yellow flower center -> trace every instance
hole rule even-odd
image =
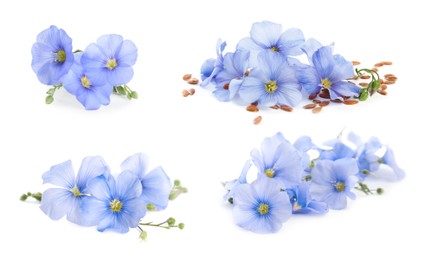
[[[110,207],[113,213],[114,212],[120,212],[123,205],[118,199],[115,199],[109,203]]]
[[[86,76],[84,76],[80,79],[81,81],[81,83],[83,87],[88,88],[91,86],[91,82],[89,80]]]
[[[337,191],[340,192],[344,190],[345,188],[345,184],[342,182],[337,182],[335,186]]]
[[[294,202],[293,206],[293,210],[296,211],[300,210],[301,209],[303,208],[296,202]]]
[[[332,82],[327,79],[323,79],[322,78],[321,83],[324,87],[328,89],[331,88],[332,84]]]
[[[264,203],[260,203],[260,204],[257,209],[258,212],[262,215],[264,215],[268,213],[269,211],[269,205]]]
[[[271,168],[265,170],[265,175],[270,178],[273,178],[275,173],[275,170]]]
[[[55,62],[57,62],[61,63],[65,62],[66,58],[66,54],[64,50],[60,50],[54,54],[56,54],[56,57]]]
[[[72,192],[74,196],[77,196],[75,197],[81,196],[81,193],[76,185],[70,190]]]
[[[269,49],[275,52],[279,52],[279,48],[275,46],[274,46]]]
[[[109,59],[106,64],[106,68],[108,68],[110,70],[114,69],[118,64],[117,63],[116,59],[114,58],[110,59]]]
[[[265,84],[265,88],[268,93],[274,93],[278,88],[277,83],[276,85],[276,81],[271,81]]]

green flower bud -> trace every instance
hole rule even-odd
[[[131,97],[134,99],[138,99],[138,93],[136,91],[132,91],[131,93]]]
[[[182,228],[183,230],[185,226],[184,223],[179,223],[178,226],[178,228],[182,230]]]
[[[154,205],[150,203],[146,205],[147,210],[150,211],[155,211],[156,209],[155,205]]]
[[[174,226],[176,221],[175,220],[175,219],[171,217],[167,220],[167,224],[170,226]]]
[[[126,95],[127,94],[125,90],[122,86],[116,86],[115,88],[117,92],[118,93],[122,95]]]
[[[54,100],[53,96],[49,95],[47,97],[46,95],[45,102],[47,104],[51,104]]]
[[[141,231],[140,235],[139,236],[140,239],[144,241],[146,241],[147,237],[147,232],[145,231]]]
[[[359,99],[360,101],[364,101],[367,100],[367,99],[369,95],[369,94],[366,88],[362,89],[360,91]]]
[[[20,200],[22,201],[26,201],[27,197],[28,198],[27,194],[23,194],[20,196]]]
[[[379,187],[376,191],[378,195],[382,195],[384,193],[384,189],[380,188]]]
[[[174,180],[174,186],[180,186],[181,184],[182,183],[178,180]]]
[[[175,192],[171,192],[173,193],[170,193],[169,198],[169,200],[173,200],[176,199],[177,195]]]

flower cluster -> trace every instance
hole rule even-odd
[[[138,98],[137,92],[133,91],[126,85],[133,77],[133,70],[132,66],[136,63],[137,57],[137,48],[133,42],[129,40],[124,40],[122,36],[114,34],[100,36],[96,43],[92,43],[83,51],[80,50],[72,51],[72,40],[63,29],[59,29],[55,26],[52,26],[38,34],[36,42],[32,47],[32,61],[31,65],[40,82],[53,87],[47,91],[46,103],[49,104],[54,101],[53,96],[56,90],[63,87],[71,94],[75,96],[80,103],[88,110],[94,110],[110,103],[110,97],[113,92],[119,94],[127,96],[129,100]]]
[[[48,189],[42,193],[28,194],[22,195],[21,200],[26,200],[29,195],[41,201],[40,209],[53,220],[58,220],[66,216],[68,221],[83,226],[97,226],[97,230],[101,232],[108,229],[121,233],[126,233],[131,228],[138,227],[145,239],[147,233],[140,227],[144,225],[153,226],[160,226],[167,224],[165,228],[177,227],[183,229],[183,223],[175,225],[175,220],[171,218],[161,224],[143,223],[139,222],[149,210],[164,210],[168,205],[168,201],[175,198],[180,194],[187,191],[176,179],[172,188],[171,181],[161,166],[148,171],[148,159],[145,154],[139,153],[127,158],[121,165],[122,172],[116,177],[112,175],[108,166],[101,156],[93,156],[84,158],[76,177],[70,160],[51,167],[42,177],[44,183],[52,184],[58,187]]]
[[[282,223],[289,219],[292,214],[325,214],[330,209],[339,210],[347,207],[347,198],[355,199],[356,195],[353,191],[358,190],[368,194],[383,194],[383,188],[371,189],[363,182],[372,175],[379,178],[383,176],[388,179],[401,180],[406,173],[396,164],[393,151],[387,146],[382,144],[376,137],[364,142],[356,135],[351,132],[348,136],[349,143],[343,141],[339,138],[330,141],[323,147],[317,146],[306,136],[301,137],[293,144],[286,140],[280,132],[275,135],[264,139],[259,149],[254,149],[251,153],[251,158],[245,165],[239,178],[225,183],[226,194],[223,198],[233,205],[233,214],[235,223],[242,228],[258,233],[275,233],[282,227]],[[255,168],[256,178],[251,182],[247,181],[247,175],[253,164]]]
[[[200,86],[212,90],[213,95],[220,101],[239,100],[243,103],[263,107],[294,107],[300,103],[304,94],[314,98],[319,94],[323,98],[338,102],[349,101],[345,104],[357,103],[357,99],[364,101],[381,87],[376,71],[365,69],[355,71],[352,62],[346,60],[343,56],[333,53],[333,44],[325,47],[315,39],[305,39],[301,30],[293,28],[283,31],[281,25],[266,21],[253,24],[250,33],[250,37],[244,38],[237,44],[236,51],[224,53],[226,42],[218,41],[216,46],[217,58],[206,60],[201,67],[201,81]],[[372,74],[372,79],[368,87],[363,89],[349,79],[356,79],[361,76],[370,77],[364,73]],[[304,54],[308,57],[309,64],[303,63],[295,57]],[[259,111],[249,109],[249,111]]]

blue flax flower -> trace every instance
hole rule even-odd
[[[65,31],[52,25],[47,29],[41,32],[37,37],[36,43],[33,44],[31,52],[32,52],[32,61],[31,65],[33,70],[37,75],[40,82],[47,85],[57,85],[61,83],[61,79],[68,71],[73,63],[74,59],[72,48],[72,39],[67,35]]]
[[[335,139],[328,142],[328,144],[333,148],[329,149],[321,149],[320,151],[320,155],[319,159],[322,160],[335,160],[345,158],[354,158],[355,156],[355,152],[348,146],[338,139]]]
[[[278,24],[267,21],[259,22],[253,24],[250,33],[250,37],[245,38],[240,41],[237,46],[237,49],[241,49],[251,51],[255,54],[264,50],[272,52],[281,54],[283,57],[294,56],[302,54],[301,46],[304,42],[304,37],[302,31],[294,28],[286,30],[285,32],[282,32],[282,26]]]
[[[161,166],[154,169],[149,172],[147,171],[148,161],[148,156],[142,153],[137,153],[127,158],[121,165],[122,171],[130,171],[134,173],[139,179],[141,183],[143,190],[141,197],[143,201],[147,204],[151,204],[155,206],[159,210],[165,209],[167,207],[169,200],[169,196],[171,189],[171,183],[169,178]]]
[[[250,160],[248,160],[245,164],[241,173],[238,179],[233,180],[225,183],[224,186],[225,190],[227,190],[227,192],[224,197],[225,200],[228,201],[233,198],[234,191],[236,187],[242,184],[246,184],[247,182],[247,174],[252,164]]]
[[[215,59],[209,59],[204,62],[201,67],[201,77],[202,81],[199,85],[202,87],[206,87],[211,84],[215,85],[215,78],[218,73],[223,69],[223,52],[226,46],[226,41],[222,42],[219,38],[216,45],[216,50],[217,58]]]
[[[87,185],[89,181],[98,176],[105,174],[109,174],[109,168],[101,157],[96,156],[92,157],[87,157],[83,160],[76,179],[73,169],[71,161],[67,161],[51,167],[50,170],[43,174],[43,183],[49,183],[62,187],[60,188],[51,188],[42,193],[41,210],[53,220],[57,220],[66,215],[69,221],[79,225],[88,226],[94,225],[81,210],[82,203],[90,197],[86,195],[91,193]]]
[[[292,207],[287,192],[281,191],[281,187],[278,182],[264,178],[259,178],[250,184],[242,184],[236,187],[233,200],[234,204],[233,213],[235,223],[241,227],[256,233],[274,233],[280,230],[282,226],[282,223],[289,219],[292,213]]]
[[[265,138],[261,144],[261,150],[255,149],[251,152],[251,156],[253,163],[258,168],[258,177],[265,177],[276,180],[284,186],[284,188],[291,188],[299,184],[301,180],[301,175],[303,172],[303,159],[299,151],[294,148],[283,136],[280,132],[272,137]]]
[[[395,160],[394,154],[391,148],[382,144],[378,138],[374,137],[370,138],[366,143],[363,143],[360,137],[353,133],[350,133],[348,137],[350,141],[357,145],[356,156],[358,162],[359,170],[358,178],[363,181],[372,172],[378,171],[381,165],[386,165],[391,168],[395,176],[395,180],[400,180],[405,176],[405,172],[398,165]],[[385,150],[385,151],[382,157],[378,155],[381,150]]]
[[[298,78],[301,85],[308,93],[313,94],[317,93],[322,89],[328,89],[330,94],[331,99],[341,99],[346,96],[351,97],[358,95],[360,88],[354,84],[344,81],[354,75],[354,71],[352,63],[346,60],[340,55],[333,55],[332,47],[328,46],[325,46],[318,49],[312,56],[312,62],[314,66],[310,66],[304,67],[298,70]]]
[[[85,70],[81,65],[80,60],[83,53],[76,53],[75,56],[75,61],[68,74],[64,76],[62,82],[65,89],[70,93],[75,96],[80,103],[88,110],[94,110],[98,109],[102,105],[108,105],[110,102],[110,95],[112,94],[113,86],[107,83],[105,78],[102,74],[98,74],[92,73],[89,77]]]
[[[97,226],[98,231],[102,231],[110,229],[120,233],[126,233],[131,228],[137,227],[141,218],[145,216],[147,210],[145,202],[141,199],[142,187],[138,178],[133,172],[125,171],[120,174],[116,180],[110,175],[97,177],[91,180],[88,185],[92,195],[85,200],[82,206],[82,210],[90,218],[92,223]]]
[[[302,182],[296,187],[292,189],[287,190],[292,206],[292,210],[294,214],[323,214],[328,212],[328,207],[326,203],[314,200],[311,195],[310,188],[310,183]]]
[[[314,199],[327,203],[330,209],[337,209],[337,210],[346,208],[347,204],[347,196],[351,199],[355,199],[355,194],[351,191],[355,186],[358,180],[355,175],[358,173],[358,167],[355,159],[347,158],[336,160],[335,161],[327,160],[322,160],[318,161],[312,171],[312,180],[311,189]]]
[[[295,71],[281,56],[277,55],[273,52],[265,52],[265,51],[258,54],[258,67],[253,68],[250,72],[248,77],[245,78],[239,90],[240,97],[245,101],[250,103],[257,102],[261,106],[285,105],[292,106],[296,106],[300,101],[302,97],[300,85],[298,83]]]
[[[250,53],[248,51],[238,50],[234,53],[228,53],[224,56],[223,63],[223,69],[216,75],[215,79],[216,83],[216,87],[213,93],[216,98],[220,101],[229,101],[233,99],[238,93],[240,87],[244,79],[248,72],[249,66],[249,57]]]
[[[85,50],[81,59],[81,64],[86,70],[86,74],[90,77],[98,77],[99,74],[103,76],[110,85],[117,86],[128,83],[132,78],[134,73],[132,67],[135,63],[137,59],[137,48],[133,42],[129,40],[123,40],[123,36],[112,34],[110,35],[105,35],[98,38],[97,42],[89,45]]]

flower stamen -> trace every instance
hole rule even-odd
[[[332,82],[327,79],[322,79],[321,82],[322,86],[328,89],[331,88],[332,84]]]
[[[77,197],[82,195],[81,194],[81,193],[76,185],[69,191],[71,191],[73,195]]]
[[[66,54],[64,50],[60,50],[55,53],[56,55],[55,63],[56,62],[62,63],[65,62],[66,58]]]
[[[265,171],[265,175],[270,178],[273,178],[275,174],[275,170],[272,168],[267,169]]]
[[[271,81],[265,84],[265,90],[269,93],[271,94],[275,92],[278,88],[277,83],[276,85],[276,81]]]
[[[123,205],[118,199],[115,199],[109,203],[110,207],[113,213],[114,212],[120,212]]]
[[[343,191],[345,188],[345,184],[342,182],[337,182],[335,185],[336,190],[339,192]]]
[[[259,215],[264,215],[268,213],[269,211],[269,205],[264,203],[260,203],[260,204],[257,209],[257,211],[261,214]]]
[[[110,59],[107,62],[105,67],[110,70],[114,69],[118,65],[116,59],[114,58]]]
[[[86,88],[90,88],[91,84],[91,83],[87,77],[85,76],[84,76],[80,79],[81,81],[82,86]]]
[[[273,46],[269,49],[275,52],[279,52],[279,48],[277,46]]]

